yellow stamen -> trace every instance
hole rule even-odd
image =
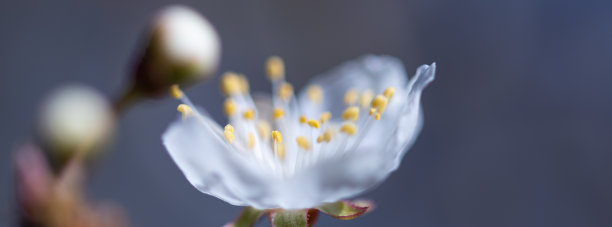
[[[317,143],[320,143],[324,141],[328,143],[330,142],[332,135],[332,131],[328,129],[324,133],[317,137]]]
[[[227,98],[224,103],[223,109],[226,116],[230,116],[234,114],[236,111],[236,106],[234,102],[231,98]]]
[[[389,88],[385,89],[383,95],[390,101],[392,98],[395,92],[395,88],[393,87],[387,87]]]
[[[318,103],[322,100],[323,96],[323,92],[320,86],[318,85],[312,85],[308,87],[307,92],[308,99],[313,102]]]
[[[353,121],[357,121],[359,116],[359,108],[355,106],[351,106],[353,107],[349,107],[343,112],[342,116],[343,120],[349,120],[349,119]]]
[[[231,72],[227,72],[222,75],[220,83],[221,89],[221,90],[224,94],[228,96],[231,95],[238,94],[243,91],[243,83],[239,76],[235,73]]]
[[[229,124],[227,124],[224,129],[224,137],[227,142],[231,144],[233,143],[235,138],[234,135],[234,131],[233,127]]]
[[[281,108],[274,108],[273,113],[273,118],[276,120],[284,116],[284,110]]]
[[[301,115],[299,119],[300,124],[303,124],[307,122],[307,120],[306,116],[302,115]]]
[[[371,116],[376,112],[376,108],[370,108],[369,112],[369,116]]]
[[[255,144],[255,137],[253,133],[252,132],[247,135],[247,144],[249,149],[253,149],[253,148]]]
[[[325,123],[326,122],[330,119],[331,119],[332,116],[330,112],[326,112],[322,113],[320,117],[321,123]]]
[[[380,113],[376,113],[375,116],[375,120],[380,120]]]
[[[374,95],[373,91],[368,89],[369,90],[364,91],[361,96],[360,99],[360,106],[363,108],[367,108],[370,104],[374,96]]]
[[[386,107],[388,102],[388,100],[385,96],[381,95],[377,95],[372,102],[371,107],[376,109],[376,112],[381,114],[384,113]]]
[[[280,132],[278,131],[272,131],[272,136],[274,144],[276,148],[276,155],[277,155],[279,159],[284,159],[285,155],[285,149],[283,144],[282,143],[282,136]]]
[[[182,113],[182,117],[183,121],[187,117],[193,113],[193,109],[189,106],[185,104],[180,104],[179,106],[178,104],[177,111],[178,111]]]
[[[285,82],[279,87],[278,92],[279,97],[284,100],[287,101],[290,99],[293,94],[293,86],[290,84]]]
[[[305,150],[309,150],[310,149],[310,145],[308,140],[304,136],[300,136],[296,138],[296,143],[297,141],[298,147],[299,147]]]
[[[273,81],[278,80],[283,78],[285,73],[285,69],[283,61],[280,57],[276,56],[272,56],[267,59],[266,66],[266,72],[269,79]]]
[[[240,83],[240,89],[243,94],[245,94],[249,93],[249,84],[248,80],[245,75],[240,74],[238,76]]]
[[[244,111],[243,114],[244,119],[249,120],[250,120],[254,119],[255,115],[255,113],[254,109],[248,109]]]
[[[282,160],[284,159],[285,155],[285,148],[283,144],[278,144],[277,147],[277,157]]]
[[[307,123],[309,126],[317,129],[321,126],[320,125],[319,121],[312,119],[310,120],[308,120]]]
[[[257,122],[256,126],[259,134],[262,140],[266,140],[270,138],[270,134],[271,128],[270,124],[266,121],[265,120],[261,120]]]
[[[358,97],[358,93],[356,89],[351,89],[345,93],[344,100],[345,105],[351,105],[355,103],[357,101]]]
[[[275,143],[282,143],[282,136],[280,132],[275,130],[276,131],[272,131],[271,136],[272,134],[272,138]]]
[[[177,84],[175,84],[170,87],[170,93],[172,97],[176,99],[180,99],[183,95],[183,93]]]
[[[346,123],[342,125],[340,129],[340,132],[342,132],[350,136],[352,136],[357,131],[357,127],[352,123]]]

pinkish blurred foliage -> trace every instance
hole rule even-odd
[[[56,175],[52,173],[44,155],[38,147],[32,144],[26,144],[17,149],[15,156],[16,179],[16,187],[17,201],[19,205],[18,211],[20,215],[19,225],[24,226],[73,227],[92,227],[127,226],[127,220],[122,209],[118,206],[109,202],[95,203],[86,199],[83,188],[84,172],[80,159],[74,159]]]

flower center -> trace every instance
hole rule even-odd
[[[226,97],[223,106],[223,110],[229,121],[223,131],[209,118],[201,114],[177,85],[171,87],[170,92],[174,98],[180,99],[183,103],[176,109],[182,113],[183,119],[194,116],[213,131],[219,139],[224,141],[232,152],[238,152],[247,158],[251,158],[264,168],[279,176],[287,177],[327,159],[339,157],[358,148],[375,120],[380,120],[395,92],[393,87],[386,88],[381,94],[377,95],[370,89],[362,90],[350,89],[346,92],[343,99],[346,108],[341,115],[341,119],[334,121],[330,112],[321,112],[319,119],[310,119],[301,113],[292,85],[285,81],[285,69],[282,58],[276,57],[270,57],[267,61],[265,69],[273,88],[273,103],[266,114],[263,107],[257,108],[256,103],[250,95],[248,81],[244,75],[231,72],[224,73],[220,81],[221,90]],[[308,105],[319,107],[324,103],[324,91],[320,85],[310,85],[306,91]],[[284,142],[283,137],[290,138]]]

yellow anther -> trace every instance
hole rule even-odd
[[[388,100],[385,96],[381,95],[377,95],[373,100],[371,106],[371,107],[376,109],[376,112],[381,114],[384,113],[386,107],[388,102]]]
[[[255,115],[255,113],[254,109],[248,109],[244,111],[243,114],[244,119],[249,120],[250,120],[254,119]]]
[[[252,132],[247,135],[247,145],[249,149],[253,149],[255,144],[255,137],[253,133]]]
[[[240,74],[238,76],[240,83],[240,88],[241,92],[245,94],[249,93],[249,84],[248,80],[245,75]]]
[[[352,123],[346,123],[342,125],[340,129],[340,132],[342,132],[350,136],[354,134],[357,130],[357,127]]]
[[[383,94],[388,100],[389,101],[391,100],[395,92],[395,88],[391,86],[384,90]]]
[[[221,90],[224,94],[229,96],[230,95],[238,94],[243,91],[243,83],[239,76],[235,73],[231,72],[227,72],[222,75],[220,83],[221,89]]]
[[[369,112],[369,116],[371,116],[376,112],[376,108],[370,108]]]
[[[269,79],[273,81],[278,80],[283,78],[285,73],[285,69],[283,61],[280,57],[276,56],[272,56],[267,59],[266,66],[266,72]]]
[[[231,144],[233,143],[235,138],[234,135],[234,131],[233,127],[229,124],[227,124],[224,129],[224,137],[227,142]]]
[[[278,89],[278,94],[280,98],[286,101],[290,99],[293,94],[293,87],[291,84],[284,82]]]
[[[352,105],[357,101],[358,97],[358,93],[356,89],[351,89],[345,93],[344,100],[344,104],[347,105]]]
[[[276,155],[277,155],[279,159],[284,159],[285,155],[285,148],[282,142],[282,136],[280,132],[278,131],[272,131],[272,137],[276,151]]]
[[[376,113],[375,116],[375,120],[380,120],[380,113]]]
[[[348,120],[357,121],[359,116],[359,112],[360,112],[358,107],[354,106],[350,107],[349,107],[343,112],[342,116],[343,120]]]
[[[278,144],[282,143],[282,136],[280,132],[275,130],[276,131],[272,131],[272,133],[271,133],[273,141]]]
[[[284,110],[281,108],[274,108],[273,113],[273,118],[276,120],[284,116]]]
[[[170,87],[170,93],[172,97],[176,99],[180,99],[183,95],[183,93],[177,84],[175,84]]]
[[[257,122],[256,126],[261,139],[264,140],[268,140],[270,137],[271,126],[270,125],[267,121],[263,120],[261,120]]]
[[[310,149],[310,145],[308,140],[304,136],[300,136],[296,138],[296,143],[297,141],[298,147],[299,147],[305,150],[309,150]]]
[[[320,143],[324,141],[328,143],[330,142],[332,135],[332,134],[331,130],[326,130],[324,133],[317,137],[317,143]]]
[[[308,87],[307,91],[307,95],[309,100],[316,103],[320,103],[323,98],[323,92],[320,86],[318,85],[312,85]]]
[[[319,121],[312,119],[310,120],[308,120],[307,123],[309,126],[317,129],[321,126],[320,125]]]
[[[363,108],[367,108],[370,104],[374,96],[374,95],[373,91],[368,89],[369,90],[364,91],[361,96],[360,99],[360,106]]]
[[[332,116],[330,112],[325,112],[321,114],[320,119],[321,123],[324,123],[331,119]]]
[[[236,106],[234,102],[231,98],[227,98],[224,103],[223,107],[224,113],[227,115],[225,116],[230,116],[234,114],[236,111]]]
[[[228,131],[233,133],[234,131],[233,125],[232,127],[230,124],[228,124],[224,127],[224,131]]]
[[[299,119],[300,124],[303,124],[307,122],[307,120],[306,116],[302,115],[301,115]]]
[[[193,113],[193,109],[189,106],[185,104],[180,104],[179,106],[178,104],[177,111],[178,111],[182,113],[182,118],[185,119],[187,119],[185,118]]]

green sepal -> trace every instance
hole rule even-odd
[[[308,227],[312,226],[315,222],[318,215],[319,211],[315,209],[289,210],[283,210],[277,209],[279,210],[272,210],[268,212],[268,217],[272,227]]]
[[[246,207],[233,222],[224,225],[224,227],[250,227],[254,225],[257,222],[264,212],[263,210],[258,210],[254,208],[250,207]]]
[[[333,203],[328,203],[317,207],[318,210],[331,216],[337,219],[348,220],[356,218],[370,211],[374,208],[374,202],[370,201],[363,200],[353,201],[354,202],[346,201],[340,201]]]

